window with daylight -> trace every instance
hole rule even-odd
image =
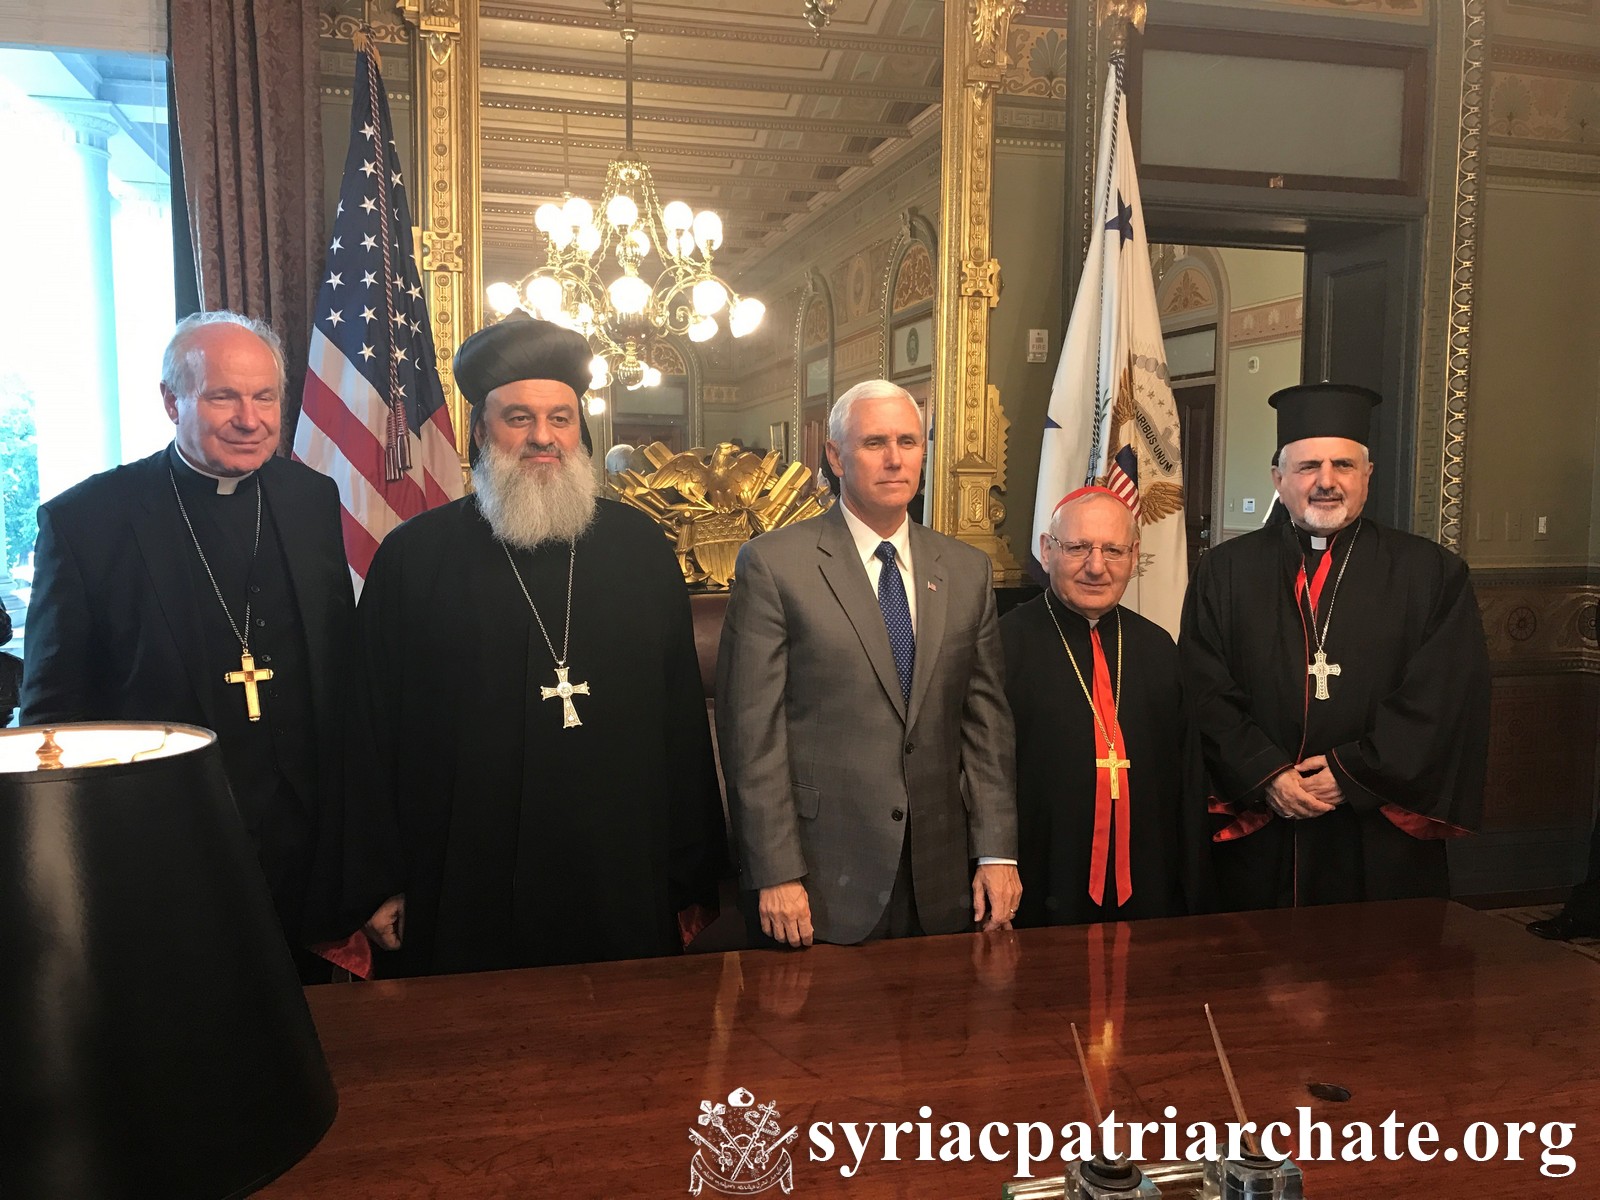
[[[14,273],[0,293],[0,598],[16,632],[6,651],[20,655],[32,578],[37,506],[90,475],[153,452],[172,437],[158,391],[161,352],[175,322],[165,62],[156,56],[0,48],[0,161],[7,163],[10,185],[0,190],[0,224],[12,237]]]

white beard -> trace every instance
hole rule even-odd
[[[545,542],[575,542],[590,525],[597,507],[598,488],[588,452],[580,447],[570,453],[563,453],[559,463],[525,469],[519,456],[486,442],[472,473],[478,506],[497,538],[513,546],[530,550]]]
[[[1305,512],[1300,515],[1296,523],[1309,532],[1321,535],[1336,533],[1350,523],[1348,503],[1341,503],[1337,508],[1330,510],[1322,509],[1308,503]]]

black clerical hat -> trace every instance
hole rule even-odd
[[[1307,438],[1332,437],[1345,438],[1368,446],[1370,439],[1371,408],[1382,402],[1382,397],[1372,390],[1358,386],[1323,382],[1293,386],[1273,393],[1267,402],[1277,411],[1277,445],[1279,449],[1291,443]]]
[[[582,401],[592,379],[591,362],[594,356],[586,338],[579,333],[515,309],[510,315],[467,338],[457,351],[452,365],[458,387],[475,410],[480,410],[490,392],[501,385],[519,380],[549,379],[569,385],[578,398],[580,431],[584,448],[592,453],[593,448]],[[480,418],[474,411],[474,424]]]

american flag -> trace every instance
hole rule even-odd
[[[1105,486],[1127,505],[1136,519],[1140,516],[1140,498],[1138,484],[1137,453],[1131,444],[1124,444],[1122,448],[1110,461],[1107,472]]]
[[[418,270],[410,248],[411,224],[386,96],[374,51],[359,39],[350,138],[333,231],[314,315],[302,409],[294,438],[294,457],[335,479],[341,494],[345,549],[358,592],[382,537],[406,518],[463,495],[463,479],[450,415],[436,367],[431,326]]]

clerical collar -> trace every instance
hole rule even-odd
[[[250,472],[241,476],[221,476],[206,470],[190,461],[183,452],[175,440],[171,447],[179,465],[196,475],[215,482],[217,495],[231,495],[236,492],[240,484],[253,477],[256,472]]]
[[[1091,630],[1097,627],[1103,617],[1094,618],[1088,617],[1071,606],[1056,593],[1052,586],[1049,590],[1049,600],[1063,612],[1076,619],[1084,621]]]
[[[1296,525],[1291,525],[1293,530],[1303,549],[1312,552],[1320,553],[1326,550],[1350,525],[1330,535],[1315,534]]]

